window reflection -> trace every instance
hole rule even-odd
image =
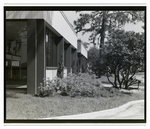
[[[10,85],[16,84],[20,84],[18,83],[25,84],[26,84],[27,74],[27,22],[25,21],[6,21],[6,37],[5,41],[6,49],[6,77],[7,81],[6,84],[12,84]],[[17,81],[18,80],[20,81]]]
[[[46,66],[49,67],[53,67],[54,66],[53,59],[53,53],[54,49],[53,51],[54,40],[52,35],[47,29],[46,34]]]

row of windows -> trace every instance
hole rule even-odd
[[[19,56],[21,57],[21,63],[27,62],[27,22],[25,21],[7,21],[6,24],[6,53],[10,55]],[[46,41],[45,45],[46,63],[46,67],[56,67],[58,65],[57,62],[57,46],[55,42],[55,36],[52,35],[52,34],[48,28],[46,30],[45,41]],[[63,63],[66,65],[66,62]],[[67,62],[67,59],[66,60]]]

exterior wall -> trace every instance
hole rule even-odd
[[[6,14],[6,18],[8,19],[25,20],[27,21],[27,93],[33,94],[37,94],[38,92],[38,88],[37,88],[42,81],[43,83],[43,78],[48,78],[52,79],[56,76],[59,62],[60,62],[61,56],[62,56],[63,63],[65,63],[64,77],[66,77],[68,72],[72,72],[72,63],[74,60],[75,66],[75,68],[78,61],[77,53],[78,51],[82,56],[87,57],[87,53],[83,45],[79,43],[79,50],[77,51],[77,38],[62,12],[58,11],[8,11]],[[46,33],[47,27],[54,35],[54,41],[53,50],[55,47],[55,54],[52,59],[54,63],[54,67],[46,67],[46,45],[45,47],[46,39]],[[85,63],[86,62],[81,60],[81,67],[83,63],[84,62]]]
[[[47,67],[46,70],[46,78],[49,78],[50,80],[54,79],[57,75],[57,69],[59,68],[55,67]],[[67,68],[65,68],[64,71],[64,77],[68,76],[67,75]]]
[[[87,70],[87,58],[85,57],[80,53],[78,53],[78,67],[79,71],[77,72],[86,72]]]
[[[85,57],[87,58],[87,51],[82,43],[81,44],[81,54]]]
[[[81,40],[78,40],[78,45],[77,46],[78,50],[77,48],[78,54],[79,66],[80,72],[86,72],[87,68],[87,51],[83,44],[82,44]]]
[[[86,49],[80,40],[78,40],[78,44],[77,47],[78,53],[80,53],[87,58],[87,50]]]
[[[54,27],[67,41],[73,45],[71,46],[75,46],[73,47],[77,48],[77,38],[76,34],[72,31],[72,29],[67,21],[65,20],[63,14],[62,16],[62,12],[58,11],[54,11],[53,14],[54,12],[52,22],[52,27]]]
[[[71,24],[67,21],[65,16],[62,11],[6,11],[6,19],[43,19],[47,22],[58,32],[70,43],[76,48],[77,48],[77,37],[75,33],[70,25]]]

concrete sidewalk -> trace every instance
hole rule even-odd
[[[64,116],[48,118],[42,118],[45,119],[144,119],[144,100],[140,100],[136,101],[132,101],[125,104],[116,108],[111,109],[107,110],[100,111],[96,112],[81,114],[75,115]]]

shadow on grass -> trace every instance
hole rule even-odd
[[[16,96],[16,94],[12,92],[9,93],[6,93],[6,98],[15,98],[15,99],[20,97]]]
[[[132,96],[133,93],[129,92],[121,91],[122,94],[128,95]]]
[[[6,98],[18,98],[20,97],[16,94],[20,93],[19,94],[21,93],[22,94],[27,94],[27,90],[23,89],[19,89],[16,88],[12,89],[6,89]]]
[[[133,87],[129,87],[129,90],[140,90],[137,88]]]
[[[7,90],[6,88],[6,93],[9,92],[18,93],[22,93],[27,94],[27,89],[23,88],[8,88]]]

